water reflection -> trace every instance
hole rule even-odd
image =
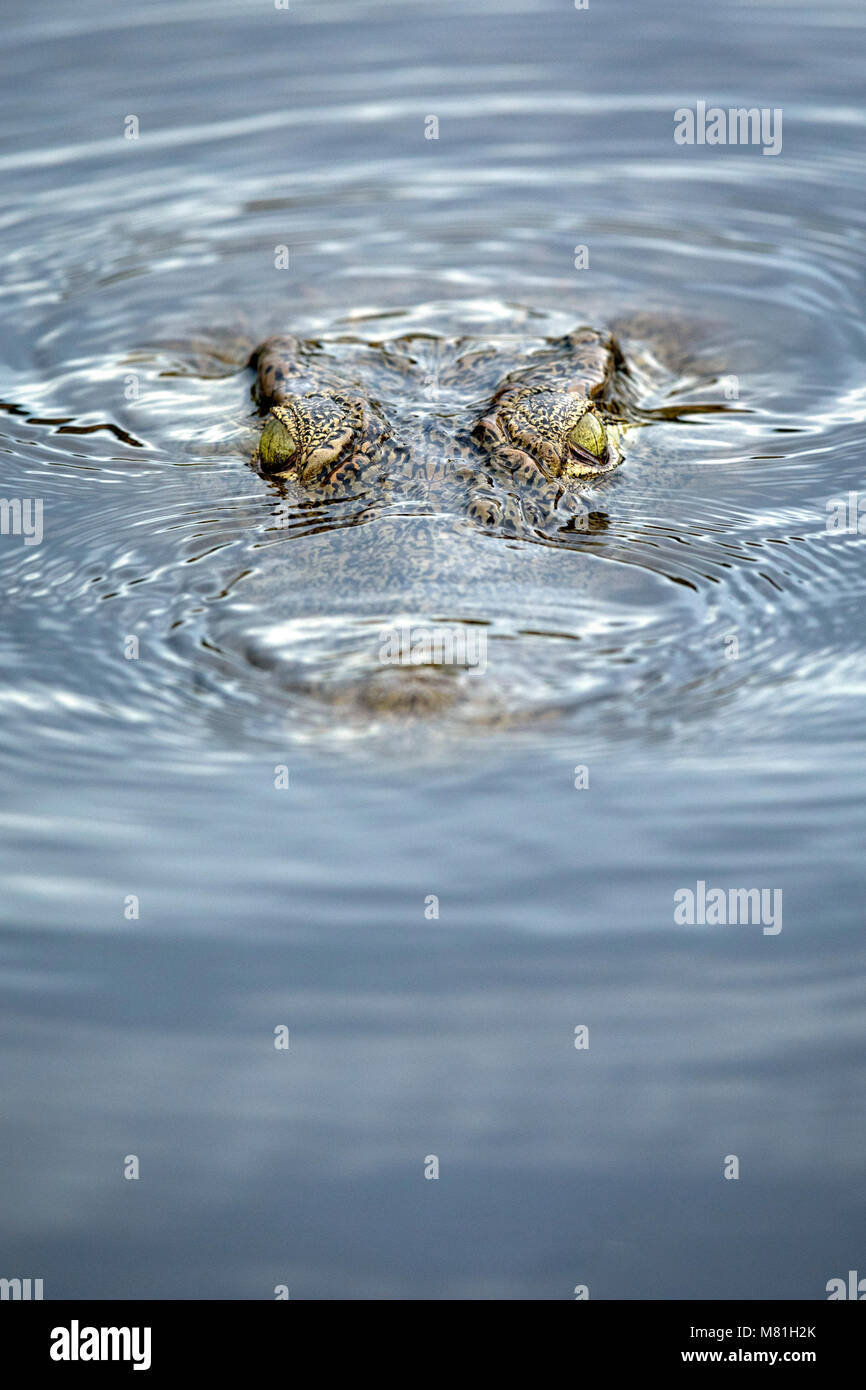
[[[319,4],[281,13],[238,0],[124,10],[91,0],[73,14],[33,6],[7,22],[1,70],[3,498],[43,499],[44,543],[0,536],[3,811],[4,1260],[46,1280],[46,1296],[267,1297],[284,1281],[296,1297],[567,1297],[580,1280],[598,1297],[822,1297],[827,1278],[860,1260],[862,1119],[862,536],[827,530],[828,501],[861,489],[864,436],[860,28],[852,5],[691,7],[687,27],[667,9],[618,0],[581,12],[545,1]],[[525,541],[465,535],[477,582],[452,569],[436,615],[486,625],[489,693],[521,719],[494,718],[474,696],[434,720],[422,710],[377,723],[352,698],[378,620],[430,615],[422,590],[389,597],[375,583],[382,536],[404,523],[453,524],[415,498],[326,533],[336,514],[299,506],[278,526],[280,500],[247,465],[253,411],[242,346],[289,329],[344,357],[408,336],[551,335],[642,315],[674,324],[683,359],[661,362],[638,333],[634,369],[653,447],[596,490],[587,531]],[[783,154],[675,147],[673,110],[695,99],[784,108]],[[785,930],[772,940],[743,928],[676,928],[673,892],[700,879],[783,890]],[[336,597],[328,572],[334,536],[364,582]],[[721,1179],[727,1153],[741,1156],[743,1182]],[[141,1156],[141,1183],[120,1176],[128,1152]],[[428,1153],[441,1157],[440,1181],[423,1181]],[[272,1030],[285,1023],[292,1048],[276,1053]],[[579,1023],[591,1028],[587,1053],[572,1047]],[[123,139],[127,114],[139,116],[140,139]]]

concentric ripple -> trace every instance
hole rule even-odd
[[[681,150],[671,140],[671,113],[680,102],[672,55],[655,54],[660,89],[650,94],[576,91],[564,62],[557,87],[549,66],[509,51],[507,37],[530,1],[502,8],[500,39],[488,30],[484,64],[468,61],[455,36],[453,63],[433,74],[407,49],[401,9],[373,7],[358,38],[367,74],[330,72],[326,102],[314,63],[326,64],[334,5],[299,17],[311,67],[283,92],[284,48],[258,7],[223,7],[220,21],[258,49],[256,102],[230,91],[218,118],[185,87],[194,24],[173,16],[178,44],[162,73],[166,102],[135,143],[122,138],[106,95],[57,142],[52,130],[31,128],[0,159],[10,189],[1,232],[9,266],[3,293],[3,495],[44,503],[43,543],[2,537],[4,742],[12,758],[26,736],[74,750],[86,731],[124,749],[138,737],[170,757],[204,739],[216,756],[258,741],[380,746],[381,740],[549,739],[555,729],[579,729],[583,738],[709,737],[722,706],[727,728],[770,738],[795,720],[824,721],[833,692],[860,690],[863,670],[851,614],[863,597],[862,535],[827,531],[828,507],[861,487],[864,429],[862,290],[863,217],[847,137],[863,120],[855,109],[798,96],[785,105],[785,149],[777,160],[753,150]],[[433,356],[456,339],[536,343],[584,323],[615,326],[630,343],[646,426],[631,436],[626,465],[588,498],[593,525],[537,544],[475,534],[408,494],[398,505],[284,504],[250,469],[249,346],[276,329],[316,338],[337,366],[365,353],[374,379],[390,341],[415,334]],[[484,669],[439,660],[382,667],[382,633],[404,624],[486,635]],[[376,556],[422,528],[444,569],[435,591],[376,587]],[[141,14],[102,16],[119,42],[148,45],[167,8],[145,6]],[[465,405],[458,380],[416,411],[444,425]],[[60,21],[39,39],[62,55],[79,31]],[[562,26],[563,53],[575,42],[572,18],[540,4],[546,22]],[[328,570],[334,556],[358,578],[336,590]],[[9,39],[24,54],[33,38],[22,17]],[[225,54],[208,59],[208,82],[226,79]],[[424,140],[426,110],[439,119],[439,139]],[[429,19],[446,50],[446,12]],[[462,583],[453,579],[457,554],[468,557]]]

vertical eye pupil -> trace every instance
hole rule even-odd
[[[267,418],[260,437],[258,452],[262,461],[272,468],[291,462],[297,450],[297,440],[294,432],[289,426],[289,417],[283,412],[277,413],[275,409]]]
[[[603,425],[593,413],[588,411],[573,428],[570,432],[569,439],[573,444],[597,457],[601,456],[605,449],[606,441]]]

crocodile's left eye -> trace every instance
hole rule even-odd
[[[524,388],[508,385],[493,401],[494,409],[476,425],[475,437],[490,450],[517,450],[551,478],[582,479],[608,472],[621,461],[618,427],[604,416],[596,402],[575,392],[544,386]]]
[[[605,429],[602,423],[594,413],[586,412],[568,434],[568,441],[577,448],[590,454],[599,459],[603,458],[607,447],[607,441]]]

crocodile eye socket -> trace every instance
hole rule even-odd
[[[591,411],[587,411],[569,433],[568,438],[570,443],[576,447],[598,458],[603,456],[607,446],[607,442],[604,428],[601,422]]]
[[[299,443],[296,424],[291,413],[281,407],[274,407],[267,418],[260,437],[258,451],[260,459],[269,470],[275,470],[292,463],[299,450]]]

